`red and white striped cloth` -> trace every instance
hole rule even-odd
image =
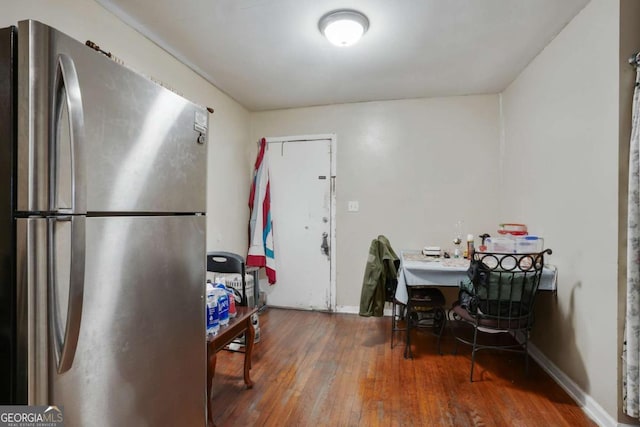
[[[270,187],[268,167],[267,144],[266,139],[262,138],[260,142],[260,146],[254,169],[254,175],[249,200],[250,215],[249,230],[249,246],[246,264],[248,266],[265,267],[268,280],[270,284],[276,283],[276,269],[273,234],[273,229],[270,206]]]

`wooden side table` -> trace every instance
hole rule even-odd
[[[248,388],[253,388],[253,383],[250,378],[251,357],[255,336],[255,331],[250,317],[257,312],[257,308],[251,307],[237,306],[237,316],[229,321],[229,324],[221,327],[217,335],[207,342],[207,398],[208,420],[213,426],[213,420],[211,404],[211,392],[212,380],[215,373],[216,359],[217,353],[241,334],[246,333],[246,345],[244,355],[244,382]]]

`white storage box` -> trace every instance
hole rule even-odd
[[[516,247],[515,240],[511,238],[507,237],[490,237],[485,240],[485,244],[487,248],[487,252],[510,253],[516,253]]]
[[[221,277],[225,279],[227,287],[235,289],[242,295],[242,284],[241,275],[236,273],[227,273],[207,272],[207,278],[213,281],[215,277]],[[253,275],[245,274],[246,287],[245,292],[247,300],[247,305],[250,307],[256,307],[257,303],[254,290],[254,280]]]
[[[522,236],[515,239],[516,249],[516,253],[534,253],[541,252],[544,248],[544,243],[543,239],[537,236]]]

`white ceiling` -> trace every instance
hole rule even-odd
[[[251,111],[366,101],[490,93],[503,90],[590,0],[185,0],[96,0],[102,5],[172,54]],[[344,48],[335,47],[322,37],[317,26],[319,18],[330,10],[349,7],[363,12],[370,19],[370,28],[358,45]]]

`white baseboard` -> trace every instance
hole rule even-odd
[[[560,385],[592,420],[602,427],[617,427],[622,426],[601,407],[591,396],[586,393],[570,378],[554,364],[533,344],[529,343],[528,347],[530,356]]]
[[[336,312],[338,313],[357,314],[359,313],[359,306],[337,306],[336,308]]]
[[[355,314],[359,314],[359,310],[360,310],[359,306],[337,306],[335,312],[338,313]],[[387,308],[385,307],[383,315],[386,316],[391,316],[391,312],[392,310],[391,308]]]

